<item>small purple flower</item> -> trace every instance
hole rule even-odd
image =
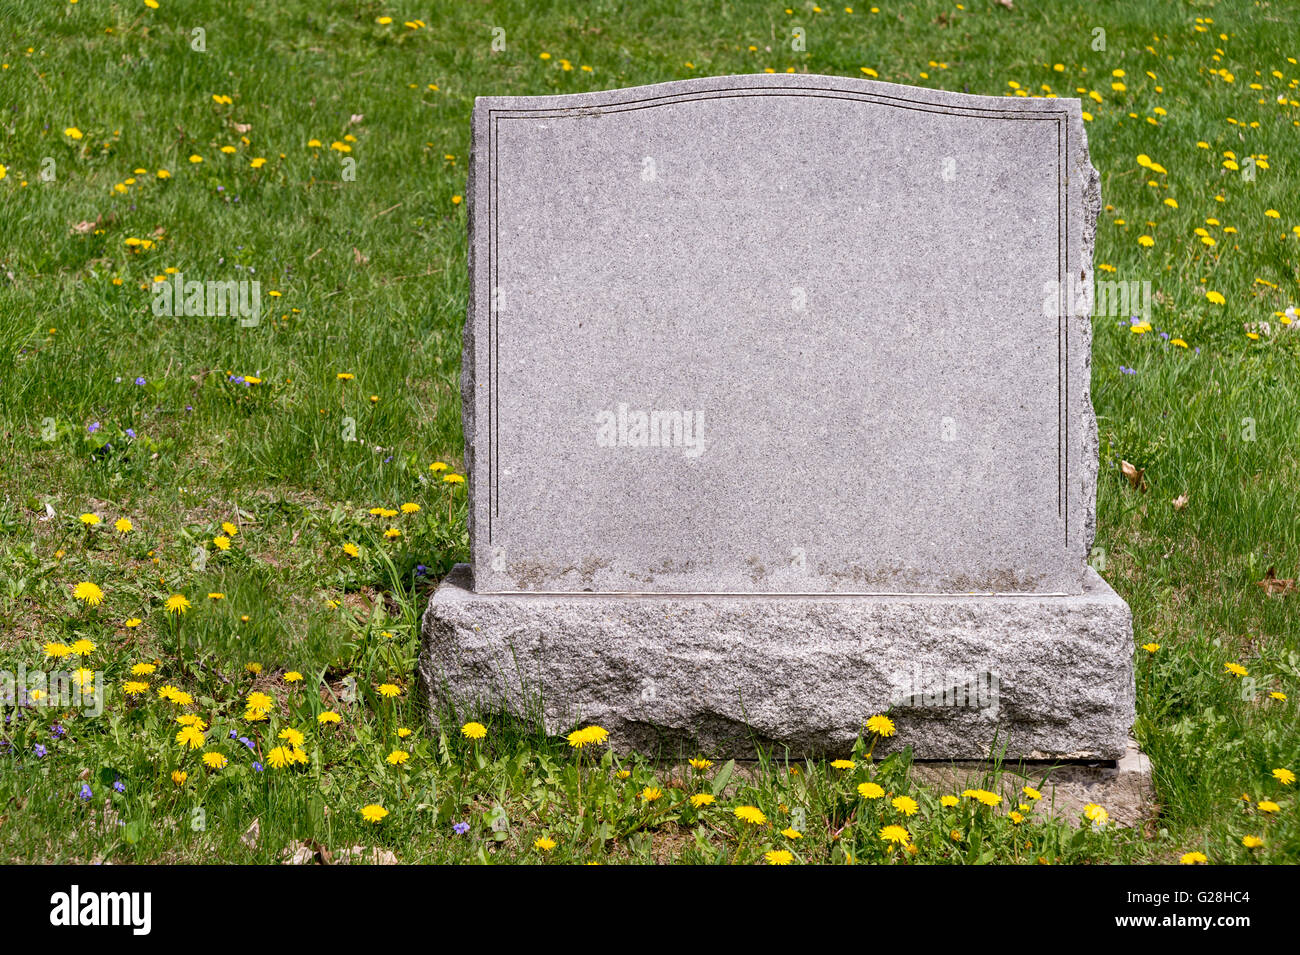
[[[135,439],[137,435],[134,429],[128,428],[125,430],[125,434],[131,439]]]
[[[87,432],[92,434],[98,431],[101,426],[99,422],[93,422],[87,426]]]
[[[237,739],[237,730],[233,729],[229,733],[229,739]]]
[[[422,564],[418,564],[415,571],[415,576],[420,577],[427,575],[427,567]]]
[[[85,801],[89,801],[93,796],[93,792],[88,784],[83,783],[79,792],[80,798]]]
[[[35,755],[39,758],[44,758],[48,755],[48,750],[43,744],[37,743],[34,748]]]
[[[458,822],[453,827],[453,831],[458,835],[464,835],[469,831],[470,827],[469,822]]]
[[[124,793],[126,788],[123,782],[119,779],[114,782],[113,787],[114,790],[119,793]]]
[[[256,772],[263,772],[264,768],[262,764],[255,760],[252,764],[252,769]]]
[[[142,386],[146,384],[146,380],[143,376],[139,376],[134,380],[134,384],[138,386]]]
[[[250,750],[255,750],[255,745],[249,738],[243,737],[239,737],[239,741],[244,745]]]
[[[61,739],[66,735],[66,731],[60,724],[56,723],[50,727],[50,733],[53,739]]]

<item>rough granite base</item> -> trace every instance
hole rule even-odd
[[[1121,598],[1090,568],[1081,595],[690,595],[478,594],[472,591],[469,565],[457,565],[438,587],[424,616],[419,671],[434,712],[463,720],[507,712],[557,735],[589,722],[606,727],[616,748],[664,757],[702,753],[712,757],[753,757],[757,746],[804,757],[848,754],[869,716],[888,711],[898,730],[875,753],[911,746],[917,759],[983,759],[1001,753],[1005,759],[1116,760],[1124,756],[1134,716],[1135,694],[1130,612]]]

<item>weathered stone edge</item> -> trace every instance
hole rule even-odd
[[[797,755],[837,755],[850,750],[868,716],[891,709],[900,673],[918,690],[944,690],[943,676],[955,672],[998,674],[998,709],[917,704],[892,707],[900,733],[877,751],[911,745],[918,759],[984,759],[999,752],[1011,759],[1116,759],[1123,755],[1134,716],[1131,622],[1127,606],[1090,568],[1086,592],[1071,596],[742,596],[478,595],[468,589],[468,567],[460,564],[437,590],[424,617],[420,676],[434,713],[461,719],[507,711],[559,735],[581,722],[596,722],[608,729],[616,746],[652,754],[704,752],[712,756],[752,756],[756,744]]]

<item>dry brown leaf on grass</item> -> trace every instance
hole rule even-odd
[[[331,865],[332,861],[329,850],[315,840],[308,840],[304,842],[294,842],[283,851],[282,856],[284,865],[307,865],[314,864]]]
[[[353,250],[355,263],[359,265],[366,265],[369,261],[368,256],[362,253],[358,248],[354,247]]]
[[[353,846],[339,851],[335,865],[341,865],[356,862],[374,865],[398,865],[398,860],[394,853],[388,850],[372,847]]]
[[[256,849],[260,839],[260,818],[255,818],[244,834],[240,836],[240,841],[247,847],[251,849]]]
[[[1183,493],[1177,498],[1173,499],[1171,503],[1175,511],[1180,511],[1184,509],[1189,502],[1189,497],[1187,493]]]
[[[1129,462],[1122,460],[1120,466],[1121,471],[1128,480],[1132,486],[1143,492],[1147,491],[1147,486],[1144,475],[1146,469],[1138,469]]]
[[[294,843],[284,851],[284,865],[344,865],[356,863],[375,865],[398,865],[397,857],[390,851],[376,847],[351,846],[340,850],[334,854],[313,839],[303,843]]]
[[[1275,567],[1271,565],[1263,579],[1255,583],[1261,587],[1265,593],[1271,596],[1281,596],[1295,590],[1295,578],[1285,579],[1277,577]]]

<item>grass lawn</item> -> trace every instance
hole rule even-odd
[[[1264,579],[1300,577],[1300,337],[1285,310],[1300,303],[1300,12],[1293,3],[1175,2],[1017,3],[878,0],[878,5],[672,2],[228,3],[211,0],[2,0],[0,21],[0,669],[102,671],[104,712],[9,706],[0,733],[0,861],[275,862],[297,849],[378,847],[403,862],[733,861],[1000,862],[1172,862],[1193,851],[1216,863],[1300,862],[1296,790],[1273,770],[1300,770],[1300,593]],[[467,292],[465,194],[470,112],[475,95],[577,92],[763,69],[849,76],[981,94],[1080,96],[1105,204],[1097,229],[1098,278],[1152,283],[1151,325],[1096,318],[1092,376],[1101,437],[1096,565],[1134,611],[1140,742],[1153,763],[1160,816],[1142,831],[1044,821],[1041,807],[946,800],[912,781],[905,755],[871,765],[865,738],[851,768],[773,758],[754,767],[661,765],[488,718],[481,740],[426,720],[413,678],[420,616],[438,576],[467,555],[458,373]],[[262,321],[156,315],[152,285],[173,276],[261,282]],[[881,840],[888,825],[905,826],[910,847]],[[1143,471],[1137,487],[1121,473],[1121,460]],[[806,30],[806,50],[791,50],[793,27]]]

